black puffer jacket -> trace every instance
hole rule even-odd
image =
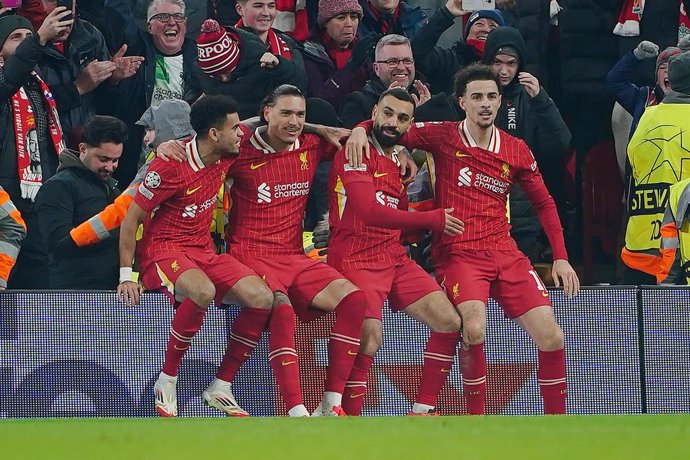
[[[43,102],[42,91],[36,79],[30,75],[42,55],[43,49],[38,40],[38,34],[25,39],[18,47],[14,55],[5,59],[4,65],[0,70],[0,184],[8,194],[22,215],[27,225],[27,237],[24,241],[9,283],[10,288],[23,289],[48,288],[47,253],[36,227],[36,207],[32,201],[21,198],[19,175],[18,171],[15,126],[12,105],[12,96],[17,93],[20,87],[24,88],[31,102],[37,121],[39,146],[42,174],[44,182],[55,173],[58,163],[58,157],[48,131],[48,116]]]
[[[75,245],[70,235],[72,229],[90,218],[112,203],[120,193],[113,179],[106,182],[84,166],[76,152],[65,150],[60,156],[60,166],[57,173],[42,185],[36,199],[38,227],[49,254],[50,289],[113,289],[117,284],[119,273],[118,238],[109,238],[99,243],[80,248]]]
[[[239,103],[240,109],[239,115],[241,119],[249,118],[258,115],[260,103],[268,93],[281,84],[288,83],[292,84],[295,78],[295,66],[282,56],[278,56],[279,64],[273,69],[266,69],[260,66],[259,60],[266,51],[262,42],[256,35],[250,32],[232,27],[225,27],[229,34],[239,42],[240,52],[240,62],[232,74],[232,80],[225,82],[215,79],[205,74],[198,65],[186,76],[184,100],[191,104],[203,94],[214,95],[220,94],[232,96]]]
[[[362,90],[349,94],[345,102],[340,118],[344,127],[348,128],[352,128],[364,120],[370,119],[373,107],[376,105],[381,94],[387,89],[377,77],[367,81],[367,82]],[[418,72],[415,75],[415,79],[420,81],[426,84],[426,78]],[[418,95],[411,85],[408,89],[412,94]]]
[[[511,24],[507,24],[519,30],[522,35],[526,46],[525,65],[525,70],[534,75],[545,85],[545,79],[547,75],[547,53],[549,42],[550,18],[550,0],[519,0],[513,9],[504,12],[504,16],[512,16],[513,20]]]
[[[567,120],[573,135],[573,144],[581,158],[595,144],[612,136],[610,124],[613,102],[608,92],[606,76],[618,59],[618,37],[612,33],[618,17],[622,2],[618,0],[563,0],[559,2],[563,8],[559,15],[559,25],[561,32],[562,93],[560,101],[563,117]]]
[[[74,147],[81,141],[81,128],[88,119],[97,114],[99,100],[108,99],[114,96],[116,89],[107,81],[103,82],[91,92],[80,95],[75,84],[81,72],[92,60],[105,61],[110,60],[105,40],[101,32],[88,22],[76,18],[72,31],[66,43],[64,52],[60,52],[51,44],[45,45],[43,56],[39,64],[40,74],[49,87],[54,95],[65,139],[68,145]]]
[[[520,83],[516,74],[512,82],[503,87],[502,102],[495,122],[496,126],[516,137],[524,140],[532,151],[538,163],[548,188],[552,190],[559,185],[563,157],[571,142],[571,135],[556,106],[542,87],[536,97],[531,97]],[[510,197],[511,234],[516,240],[521,250],[527,254],[532,252],[530,247],[536,240],[541,228],[535,213],[526,195],[518,186],[513,186]],[[525,44],[518,30],[511,27],[500,27],[493,30],[487,38],[483,60],[486,64],[492,62],[500,48],[508,46],[517,49],[519,56],[518,73],[524,71]]]
[[[461,40],[457,42],[449,49],[441,48],[436,45],[443,32],[453,25],[455,18],[445,6],[439,9],[419,31],[412,42],[412,48],[416,68],[429,77],[430,90],[434,94],[442,92],[452,92],[453,80],[455,73],[462,68],[474,62],[478,62],[481,58],[480,54],[473,48]]]

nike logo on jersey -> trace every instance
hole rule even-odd
[[[297,364],[297,361],[283,361],[281,362],[282,366],[285,366],[293,364]]]
[[[450,369],[441,368],[440,372],[441,371],[443,373],[450,373]]]
[[[190,346],[184,347],[178,347],[175,343],[174,348],[174,349],[180,351],[184,351],[188,349],[189,347]]]
[[[188,188],[186,191],[186,195],[191,195],[197,191],[204,186],[200,186],[192,189]]]
[[[379,178],[387,175],[388,173],[383,172],[385,173],[374,172],[374,176],[375,178]]]
[[[354,393],[350,395],[350,399],[353,399],[361,397],[365,395],[367,393],[363,392],[361,393]]]
[[[250,164],[250,168],[251,170],[255,170],[267,164],[267,161],[264,162],[255,164],[254,163]]]
[[[245,357],[250,357],[251,355],[250,353],[246,352],[244,352],[243,355]]]
[[[458,151],[454,153],[456,158],[470,157],[472,155],[461,153],[463,152]]]
[[[356,356],[357,354],[357,353],[355,350],[354,352],[351,350],[347,350],[347,354],[350,356]]]

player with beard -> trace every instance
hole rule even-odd
[[[507,198],[512,184],[517,182],[528,196],[544,228],[554,253],[552,275],[557,287],[562,282],[566,296],[575,295],[579,290],[579,281],[568,261],[560,222],[555,205],[545,186],[533,156],[524,142],[507,134],[493,125],[501,100],[499,75],[488,66],[474,63],[457,74],[454,90],[459,97],[459,105],[467,114],[466,120],[459,122],[416,123],[400,141],[408,148],[420,148],[432,153],[436,167],[435,196],[437,207],[454,208],[453,215],[464,222],[465,230],[461,235],[434,232],[432,250],[437,278],[462,316],[464,345],[461,351],[461,362],[464,388],[470,414],[483,414],[486,396],[486,361],[483,348],[486,324],[486,304],[490,295],[497,301],[507,315],[528,333],[539,349],[538,380],[546,414],[565,414],[566,388],[566,373],[563,332],[557,323],[551,307],[548,292],[527,258],[519,251],[509,233],[510,227],[506,213]],[[373,123],[367,122],[353,131],[347,147],[350,158],[353,151],[369,150],[365,131],[371,129]]]
[[[231,301],[247,306],[233,324],[230,336],[236,336],[238,330],[258,336],[265,327],[271,312],[273,294],[253,271],[228,254],[217,255],[209,230],[219,190],[231,165],[237,161],[242,134],[236,102],[227,96],[206,96],[191,106],[190,122],[197,136],[186,144],[186,161],[176,162],[154,159],[122,223],[120,231],[120,283],[117,288],[118,297],[129,305],[137,304],[143,287],[131,280],[136,234],[139,224],[144,223],[144,234],[138,249],[138,258],[141,268],[141,279],[146,288],[164,290],[177,304],[171,327],[162,371],[154,386],[156,411],[163,417],[177,417],[176,385],[178,368],[185,353],[202,324],[207,307],[215,299],[217,305]],[[238,406],[231,391],[230,382],[216,379],[201,395],[206,403],[233,416],[249,415]],[[225,355],[243,352],[238,349],[229,349]]]
[[[367,373],[382,342],[382,305],[388,297],[393,310],[402,311],[427,325],[432,331],[424,353],[424,364],[420,386],[410,415],[436,415],[435,408],[439,393],[450,372],[460,334],[461,319],[437,283],[420,267],[407,257],[406,251],[401,243],[402,231],[429,229],[452,236],[463,232],[463,223],[451,215],[452,209],[440,209],[412,213],[407,211],[406,189],[398,173],[398,149],[396,145],[413,121],[415,101],[405,89],[395,88],[384,91],[372,112],[373,131],[369,139],[369,147],[375,153],[358,167],[351,167],[343,148],[336,154],[329,178],[331,239],[327,262],[365,292],[367,303],[359,351],[347,382],[343,399],[343,408],[348,415],[360,415],[366,391]]]

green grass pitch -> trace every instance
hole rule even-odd
[[[586,459],[690,459],[690,415],[636,416],[449,417],[396,417],[293,419],[286,418],[152,419],[0,419],[0,456],[3,460],[26,459],[188,459],[324,459],[418,459],[422,460],[445,459]]]

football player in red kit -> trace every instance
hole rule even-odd
[[[327,262],[357,285],[368,296],[360,348],[346,385],[342,407],[348,415],[360,415],[366,390],[367,373],[382,342],[382,309],[384,301],[388,299],[393,310],[404,312],[429,326],[432,332],[425,348],[422,378],[410,415],[434,415],[438,395],[449,374],[460,337],[461,318],[436,281],[408,257],[401,240],[401,230],[408,231],[431,229],[435,232],[455,235],[463,232],[462,222],[450,214],[453,209],[436,209],[431,211],[407,212],[407,192],[399,174],[397,143],[412,123],[415,104],[413,97],[404,89],[394,88],[383,92],[372,113],[373,129],[369,139],[372,155],[358,167],[351,167],[342,148],[336,155],[329,177],[331,238]]]
[[[260,334],[268,322],[274,295],[253,271],[228,254],[217,255],[209,230],[218,192],[226,177],[228,167],[237,161],[242,135],[235,100],[226,96],[206,96],[192,105],[190,119],[197,136],[186,144],[186,162],[170,162],[154,158],[122,223],[120,233],[120,283],[117,289],[118,296],[129,305],[138,303],[141,287],[131,279],[132,265],[136,243],[136,233],[140,224],[144,222],[144,234],[137,249],[143,284],[147,289],[163,289],[178,305],[173,318],[162,370],[154,386],[156,412],[165,417],[177,416],[176,384],[179,365],[194,336],[200,329],[207,307],[215,298],[217,306],[224,300],[246,305],[244,319],[234,321],[231,336],[237,328],[246,332],[248,327]],[[248,416],[237,404],[230,388],[230,383],[217,379],[201,394],[206,403],[234,416]],[[238,349],[229,348],[228,353],[243,353]]]
[[[527,258],[519,251],[509,233],[510,227],[506,213],[507,198],[512,184],[517,181],[528,196],[544,228],[554,253],[553,276],[557,286],[562,282],[566,295],[575,295],[579,290],[578,278],[568,261],[560,222],[555,205],[545,186],[533,156],[524,142],[507,134],[493,125],[501,100],[499,76],[489,67],[474,63],[458,73],[455,84],[460,106],[466,113],[466,120],[459,122],[416,123],[401,140],[402,145],[426,150],[433,154],[436,174],[435,196],[437,207],[454,209],[453,215],[463,221],[465,228],[463,234],[453,235],[437,232],[433,236],[432,252],[438,281],[443,285],[450,300],[459,309],[463,323],[463,347],[461,351],[461,364],[464,388],[470,414],[483,414],[486,396],[486,361],[483,347],[486,324],[486,306],[489,296],[495,298],[507,316],[523,327],[539,348],[538,380],[546,414],[565,414],[566,374],[563,333],[554,316],[546,288]],[[348,158],[354,151],[367,150],[366,129],[371,130],[371,121],[354,130],[348,145]]]

